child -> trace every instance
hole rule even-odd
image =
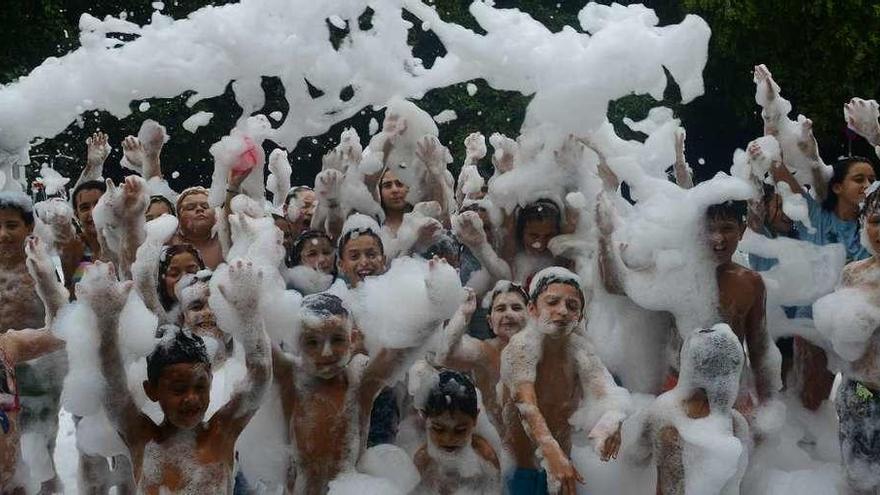
[[[65,343],[51,334],[49,328],[56,313],[66,302],[68,292],[56,278],[54,267],[45,250],[36,238],[32,237],[27,240],[27,265],[48,316],[46,323],[47,327],[39,330],[28,329],[14,330],[10,329],[0,335],[0,493],[24,494],[27,483],[27,471],[21,459],[20,438],[21,401],[16,376],[15,366],[62,348]]]
[[[507,484],[512,495],[555,492],[560,491],[566,495],[576,495],[576,484],[585,482],[571,463],[572,427],[571,418],[585,400],[591,408],[600,407],[590,416],[599,417],[589,434],[605,462],[616,455],[620,444],[620,426],[626,415],[628,392],[616,386],[585,335],[584,320],[585,296],[578,276],[563,268],[551,267],[538,272],[532,280],[528,310],[530,319],[525,329],[511,337],[501,356],[502,399],[505,430],[504,440],[514,457],[517,468]]]
[[[371,218],[361,214],[354,214],[347,219],[342,229],[342,233],[338,241],[338,257],[337,261],[339,272],[350,288],[356,288],[367,276],[375,276],[384,273],[386,266],[386,260],[383,242],[379,234],[380,229],[377,223]]]
[[[445,369],[440,371],[435,383],[431,388],[419,412],[426,422],[427,442],[414,454],[414,462],[421,475],[421,483],[416,493],[448,495],[457,493],[461,490],[470,494],[496,494],[501,492],[498,457],[485,439],[473,433],[479,412],[475,387],[465,374]]]
[[[329,293],[318,293],[304,297],[301,306],[301,331],[297,337],[297,360],[289,359],[277,346],[272,350],[276,382],[280,385],[284,417],[288,420],[290,441],[293,446],[295,470],[288,489],[297,494],[324,494],[331,480],[341,473],[353,470],[361,454],[366,448],[373,403],[390,378],[406,367],[413,351],[383,349],[369,357],[363,354],[353,354],[351,315],[340,298]],[[430,322],[422,328],[414,329],[417,340],[425,341],[440,323]],[[431,270],[425,283],[431,295],[431,279],[441,261],[430,261]]]
[[[742,347],[737,337],[726,324],[718,324],[710,328],[698,330],[689,335],[681,349],[681,375],[676,387],[658,397],[646,412],[637,443],[633,449],[627,449],[626,460],[639,464],[647,463],[653,455],[657,471],[657,495],[696,493],[703,495],[739,493],[739,485],[748,462],[748,425],[742,415],[732,407],[738,393],[740,374],[745,359]]]
[[[258,314],[260,286],[263,272],[240,260],[229,267],[230,286],[220,286],[220,291],[238,315],[241,325],[238,332],[246,354],[247,377],[227,404],[205,423],[204,416],[209,403],[212,374],[209,358],[202,339],[187,330],[170,329],[147,358],[148,378],[143,385],[149,399],[159,403],[165,418],[158,426],[136,406],[128,389],[118,346],[119,314],[125,305],[132,283],[116,283],[112,265],[99,264],[90,270],[92,274],[77,286],[79,299],[88,304],[96,314],[99,328],[101,368],[107,384],[104,402],[108,417],[129,448],[136,482],[141,493],[158,493],[166,490],[173,493],[231,493],[234,449],[235,441],[257,409],[271,379],[268,341]]]

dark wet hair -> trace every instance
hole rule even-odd
[[[210,362],[204,342],[201,337],[185,329],[181,329],[175,325],[162,325],[157,332],[157,337],[161,339],[152,352],[146,357],[147,367],[147,378],[150,384],[156,385],[160,379],[162,371],[170,365],[185,363],[192,364],[205,364],[210,371]]]
[[[166,289],[164,279],[171,262],[175,256],[184,253],[189,253],[193,255],[201,271],[205,269],[205,264],[196,248],[190,244],[186,243],[182,243],[164,247],[159,259],[158,278],[158,293],[160,302],[165,310],[169,312],[175,301],[174,293],[169,294]]]
[[[175,215],[176,217],[176,212],[173,203],[169,199],[164,196],[160,195],[153,195],[150,196],[148,205],[147,209],[156,203],[162,203],[167,206],[169,210],[171,215]]]
[[[475,386],[468,376],[458,371],[447,369],[440,369],[437,383],[431,387],[421,412],[427,417],[439,416],[445,413],[462,412],[473,418],[477,417],[479,411]]]
[[[328,234],[321,230],[313,230],[309,229],[302,232],[295,240],[292,247],[290,255],[292,266],[297,266],[302,264],[301,258],[302,252],[306,246],[308,240],[324,238],[330,243],[331,248],[334,248],[332,240]]]
[[[748,207],[747,202],[743,200],[732,200],[712,205],[707,208],[706,214],[706,218],[710,220],[733,220],[744,226]]]
[[[435,256],[446,260],[450,265],[457,266],[459,260],[460,244],[451,232],[445,232],[439,235],[435,242],[419,253],[422,258],[430,260]]]
[[[304,297],[301,302],[301,310],[321,318],[340,317],[348,319],[350,314],[342,299],[336,295],[326,292],[311,294]]]
[[[71,200],[74,212],[76,215],[78,204],[78,196],[80,192],[88,190],[99,190],[102,194],[106,192],[107,187],[105,181],[95,180],[90,180],[81,183],[75,187],[71,196]]]
[[[4,209],[17,211],[20,215],[25,225],[30,226],[34,225],[34,220],[33,203],[30,197],[23,193],[17,192],[2,192],[0,195],[0,209]]]
[[[523,235],[527,222],[532,221],[536,221],[551,220],[555,222],[557,231],[561,229],[561,212],[559,206],[553,201],[549,199],[540,199],[521,208],[517,216],[516,225],[516,242],[523,248]]]
[[[385,211],[386,207],[381,193],[382,189],[382,182],[385,176],[392,169],[389,167],[385,167],[382,171],[379,177],[377,184],[380,207]],[[405,212],[409,212],[413,210],[413,205],[409,204],[407,201],[404,210]],[[410,187],[403,180],[398,177],[398,178],[405,186]]]
[[[491,314],[495,299],[501,294],[512,293],[516,294],[522,298],[523,302],[527,304],[529,301],[529,297],[525,290],[521,285],[512,282],[508,282],[502,287],[493,289],[488,309],[488,313]]]
[[[351,229],[339,238],[337,245],[337,255],[341,257],[343,253],[346,244],[353,238],[355,238],[361,235],[368,235],[374,238],[379,246],[380,252],[384,257],[384,246],[382,240],[378,234],[371,229],[362,228],[358,229]]]
[[[874,189],[871,193],[867,195],[863,205],[860,212],[860,216],[865,216],[869,212],[873,211],[877,211],[880,207],[880,187]]]
[[[822,208],[827,211],[832,212],[834,211],[839,200],[838,194],[833,191],[833,186],[839,184],[843,183],[852,166],[859,163],[867,163],[872,169],[876,170],[873,163],[866,158],[858,156],[850,156],[839,159],[833,166],[833,174],[827,186],[826,198],[822,203]]]
[[[530,289],[532,297],[527,300],[536,304],[539,297],[550,285],[557,284],[564,284],[576,288],[581,304],[581,311],[582,313],[586,311],[585,302],[585,297],[583,289],[577,281],[569,277],[563,277],[552,275],[541,278],[537,280],[537,285]],[[535,282],[534,278],[531,282]]]

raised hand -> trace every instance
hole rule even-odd
[[[442,301],[446,296],[441,292],[445,287],[445,283],[442,283],[443,274],[441,273],[444,268],[448,267],[448,264],[445,259],[434,256],[433,259],[429,260],[429,271],[425,279],[425,283],[429,300],[434,301]]]
[[[452,218],[452,224],[453,230],[459,241],[470,248],[474,249],[478,246],[485,244],[487,240],[482,221],[478,214],[473,211],[466,211]]]
[[[499,133],[495,133],[490,136],[489,142],[495,150],[492,157],[492,162],[498,174],[502,174],[508,172],[514,168],[514,162],[518,149],[518,144],[513,140]]]
[[[437,235],[443,228],[442,224],[434,218],[424,218],[422,221],[417,230],[417,238],[416,245],[423,248],[429,247],[434,241]]]
[[[258,313],[263,279],[263,272],[251,262],[239,259],[231,263],[228,268],[228,284],[222,281],[218,286],[220,293],[241,316],[247,318],[254,317]]]
[[[844,114],[848,127],[853,131],[864,138],[873,146],[880,146],[880,122],[877,121],[880,116],[880,112],[877,101],[873,100],[864,100],[860,98],[854,98],[844,105]]]
[[[554,159],[559,166],[570,169],[576,168],[582,163],[583,157],[583,141],[571,134],[569,134],[563,143],[560,149],[554,151]]]
[[[128,163],[123,165],[134,170],[143,170],[144,165],[147,161],[146,157],[146,153],[143,145],[137,137],[131,136],[126,136],[122,142],[124,158]]]
[[[99,261],[87,268],[85,275],[75,288],[77,300],[84,302],[98,315],[119,315],[124,307],[133,284],[131,281],[119,282],[116,273],[113,263],[106,263]]]
[[[323,203],[328,206],[336,204],[340,195],[340,190],[343,179],[343,173],[335,169],[329,169],[323,171],[316,176],[315,185],[315,191],[319,198],[319,205]]]
[[[104,162],[109,155],[111,149],[108,143],[108,135],[102,132],[96,132],[90,137],[86,139],[87,149],[87,164],[91,167],[99,167],[103,166]]]
[[[417,158],[424,163],[428,171],[435,176],[440,176],[446,169],[446,164],[451,161],[451,155],[446,147],[442,145],[436,136],[426,135],[421,138],[417,143],[415,154]]]
[[[122,190],[123,206],[122,210],[124,217],[128,220],[133,220],[143,216],[147,206],[147,202],[145,182],[141,177],[131,175],[126,177],[122,186]]]
[[[800,131],[797,142],[798,147],[801,152],[810,159],[814,161],[819,161],[818,147],[817,142],[814,136],[812,128],[813,124],[811,120],[801,116],[799,117]]]
[[[753,79],[757,87],[758,94],[756,96],[759,105],[763,106],[775,99],[778,94],[780,89],[778,85],[773,79],[769,69],[763,64],[754,67]]]
[[[487,148],[485,138],[480,132],[474,132],[467,136],[467,137],[464,141],[466,153],[464,165],[475,165],[480,160],[484,158],[487,152]]]
[[[149,119],[144,121],[138,134],[140,140],[147,158],[151,159],[155,159],[159,156],[167,138],[166,130],[163,126],[152,120]]]
[[[337,148],[341,158],[345,166],[342,170],[347,170],[348,167],[359,164],[362,158],[363,148],[357,133],[353,128],[348,128],[341,134],[340,143]]]
[[[477,307],[477,300],[475,291],[469,287],[465,287],[466,296],[465,299],[460,306],[459,310],[466,319],[469,320],[475,312]]]
[[[402,135],[407,130],[407,122],[405,118],[395,113],[389,113],[384,117],[382,131],[388,138]]]

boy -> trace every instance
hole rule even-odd
[[[493,495],[501,492],[498,458],[489,443],[482,437],[473,433],[479,412],[475,387],[468,377],[461,372],[445,369],[439,371],[436,382],[431,388],[424,403],[419,410],[426,423],[427,441],[414,455],[414,462],[421,475],[421,485],[416,489],[417,493],[451,495],[461,490],[468,493]]]
[[[386,264],[383,241],[379,234],[380,228],[372,218],[362,214],[354,214],[349,217],[343,226],[341,235],[338,241],[338,258],[337,262],[340,274],[350,288],[356,288],[366,277],[379,275],[385,272]]]
[[[296,494],[325,494],[329,483],[340,473],[354,470],[361,453],[366,449],[373,403],[389,379],[407,366],[411,356],[419,347],[403,350],[383,349],[371,357],[353,352],[351,315],[340,298],[329,293],[318,293],[304,297],[301,306],[301,330],[296,339],[296,359],[290,359],[277,347],[273,348],[274,376],[280,387],[284,416],[288,422],[290,439],[293,448],[295,471],[289,481],[289,489]],[[432,321],[414,331],[418,341],[424,342],[441,323]],[[442,261],[431,260],[431,270],[425,283],[431,296],[433,275]]]
[[[676,388],[659,396],[648,409],[635,447],[626,451],[628,460],[636,464],[645,464],[653,457],[657,464],[657,495],[696,493],[703,495],[739,493],[739,484],[747,464],[748,425],[743,416],[732,407],[737,396],[740,376],[744,361],[744,353],[738,338],[726,324],[718,324],[713,327],[696,331],[689,335],[681,349],[681,375]],[[702,462],[732,468],[727,476],[707,475],[701,468]],[[689,436],[689,430],[697,425],[696,421],[704,418],[703,423],[710,420],[712,428],[701,427],[703,437]],[[711,436],[710,441],[702,441],[707,435]]]
[[[173,245],[187,243],[191,244],[196,248],[209,269],[215,270],[219,264],[223,262],[224,256],[219,237],[215,233],[216,215],[208,200],[208,190],[201,187],[192,187],[184,190],[177,198],[176,209],[179,221],[179,227],[178,231],[169,243]]]
[[[593,410],[590,419],[601,416],[592,428],[588,438],[593,439],[603,461],[616,457],[620,444],[620,426],[626,415],[629,393],[615,385],[610,375],[594,352],[592,345],[585,335],[585,296],[578,276],[561,267],[551,267],[538,272],[532,280],[528,303],[529,322],[525,329],[511,337],[501,356],[502,401],[505,428],[504,440],[516,461],[516,470],[507,485],[512,495],[557,492],[567,495],[576,495],[576,484],[585,482],[570,461],[572,424],[570,420],[585,398],[589,406],[600,406],[600,410]]]
[[[27,483],[27,470],[22,464],[20,448],[21,420],[21,400],[16,379],[16,365],[55,351],[63,347],[64,342],[52,335],[49,329],[58,310],[67,302],[67,292],[56,278],[54,267],[45,250],[36,238],[30,237],[27,242],[28,270],[35,281],[40,299],[45,306],[48,317],[45,322],[46,327],[39,330],[28,329],[8,330],[0,335],[0,493],[24,494]],[[60,487],[49,482],[44,488],[60,490]]]
[[[90,306],[96,315],[99,329],[101,366],[107,389],[103,400],[108,417],[130,450],[135,482],[142,493],[231,493],[235,441],[256,411],[271,379],[269,344],[258,313],[262,272],[251,264],[239,260],[229,267],[230,286],[220,285],[220,291],[238,316],[241,326],[238,332],[246,354],[247,377],[228,402],[205,423],[204,416],[209,404],[212,373],[209,359],[202,339],[188,331],[171,327],[147,359],[148,379],[143,385],[148,399],[159,403],[164,415],[164,422],[158,425],[140,411],[127,388],[126,377],[118,346],[119,314],[125,305],[132,282],[117,283],[112,265],[100,263],[90,269],[85,280],[77,286],[78,298]]]

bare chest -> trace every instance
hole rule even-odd
[[[0,332],[9,329],[38,328],[43,325],[44,311],[43,305],[36,292],[34,282],[24,269],[18,271],[0,273]]]

